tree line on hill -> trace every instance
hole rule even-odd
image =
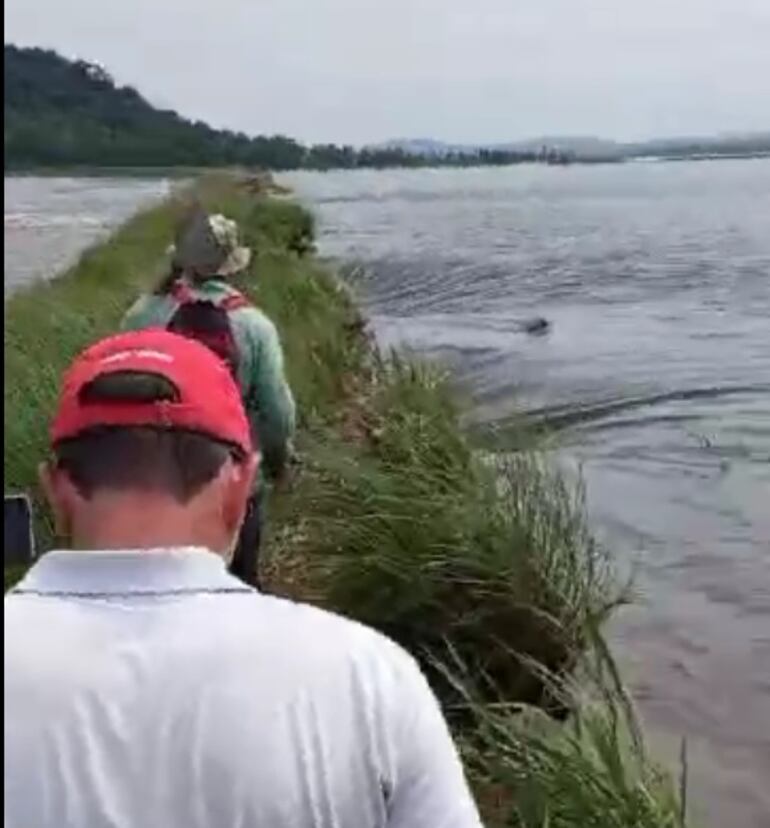
[[[436,151],[419,151],[405,143],[358,149],[348,145],[324,144],[306,146],[289,137],[279,135],[251,137],[239,132],[214,129],[200,121],[190,121],[173,111],[155,108],[130,86],[118,86],[101,66],[81,60],[70,61],[52,51],[5,46],[4,152],[6,170],[79,167],[148,168],[235,166],[276,170],[305,169],[317,170],[362,168],[499,166],[528,162],[564,164],[574,161],[621,161],[628,157],[653,156],[680,158],[770,154],[770,133],[707,139],[676,139],[606,147],[599,141],[600,149],[558,149],[546,146],[492,147],[453,147],[436,143]]]
[[[52,51],[5,46],[5,125],[4,146],[6,170],[48,167],[201,167],[244,166],[278,170],[299,169],[335,169],[438,166],[504,165],[545,159],[537,152],[483,149],[470,152],[451,152],[439,157],[413,153],[397,146],[361,149],[333,144],[306,146],[289,137],[279,135],[250,137],[238,132],[214,129],[200,121],[191,121],[170,110],[156,109],[131,87],[119,87],[101,66],[83,61],[69,61]]]

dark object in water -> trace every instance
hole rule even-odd
[[[529,334],[543,334],[550,330],[551,324],[548,320],[542,317],[535,317],[529,320],[528,320],[523,323],[523,330]]]

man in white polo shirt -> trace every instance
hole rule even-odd
[[[237,387],[225,367],[203,345],[158,329],[105,339],[80,356],[67,374],[52,431],[53,458],[41,474],[61,534],[69,537],[76,551],[54,551],[44,556],[5,600],[5,828],[432,828],[478,828],[480,821],[449,733],[435,699],[411,656],[376,632],[323,611],[260,594],[226,572],[258,463]]]

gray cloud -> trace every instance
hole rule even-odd
[[[131,0],[113,5],[100,0],[9,0],[5,12],[7,42],[49,46],[67,55],[99,60],[122,82],[135,85],[152,101],[219,125],[251,132],[284,132],[306,140],[366,142],[397,136],[432,136],[454,141],[497,141],[543,134],[597,134],[620,139],[770,128],[770,0],[222,0],[193,8],[190,0]]]

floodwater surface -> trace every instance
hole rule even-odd
[[[4,293],[6,297],[21,285],[53,275],[73,263],[84,248],[99,241],[145,204],[168,193],[169,182],[159,179],[62,178],[12,177],[4,179]]]
[[[361,291],[382,342],[406,345],[447,362],[472,399],[474,419],[502,431],[520,409],[563,426],[561,460],[583,466],[594,527],[624,569],[636,571],[637,604],[619,614],[611,633],[659,752],[676,757],[681,737],[688,738],[693,807],[708,828],[767,828],[770,824],[770,282],[770,160],[687,163],[652,163],[560,168],[526,166],[498,169],[299,174],[288,179],[320,216],[321,252],[363,266]],[[537,337],[522,330],[528,319],[547,318],[551,328]]]

